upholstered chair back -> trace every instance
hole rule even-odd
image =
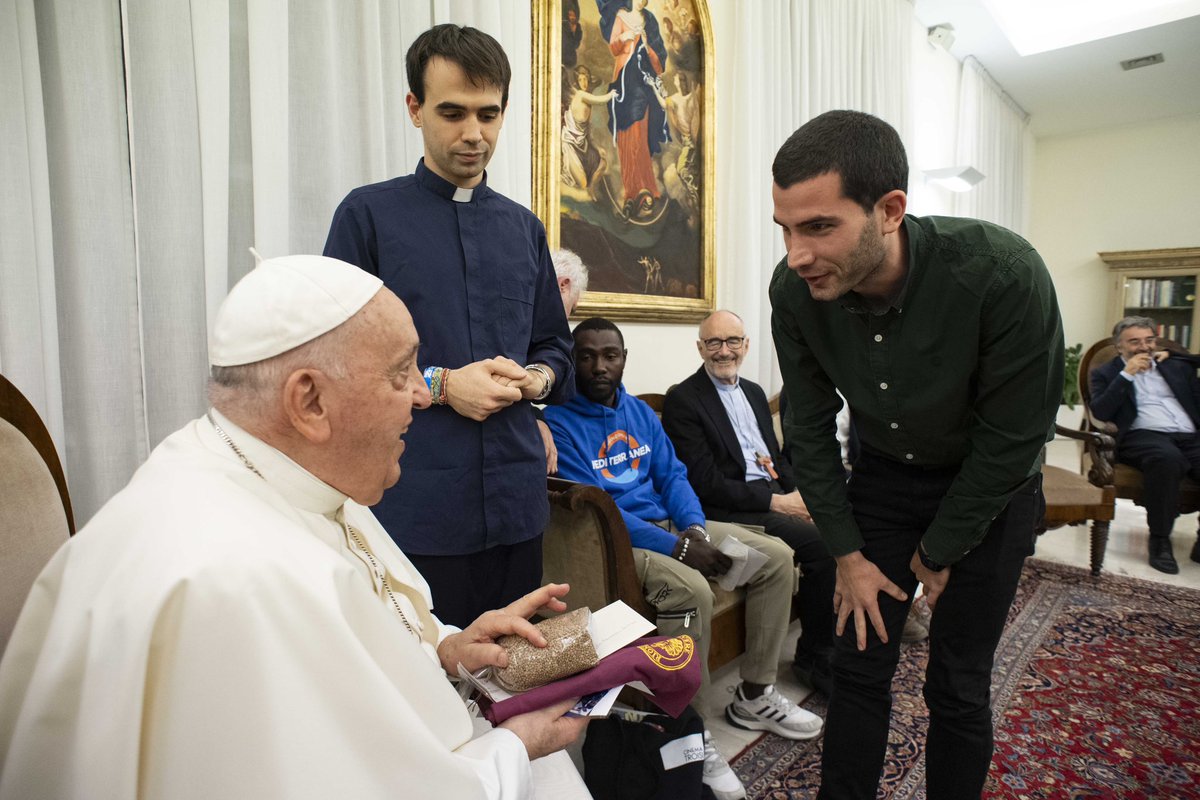
[[[50,466],[34,440],[44,447],[51,440],[27,401],[8,381],[0,376],[0,656],[3,653],[32,584],[50,558],[72,533],[69,505],[52,470],[60,468],[50,443],[54,463]],[[40,429],[28,434],[25,429],[31,426]]]

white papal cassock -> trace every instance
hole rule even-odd
[[[251,471],[203,417],[164,440],[124,488],[53,558],[35,584],[0,665],[0,799],[205,798],[518,798],[529,791],[530,767],[524,746],[513,733],[498,728],[472,740],[471,718],[438,664],[434,646],[454,630],[433,618],[426,583],[367,510],[214,412],[215,419],[263,477]],[[361,557],[355,554],[337,513],[344,508],[344,517],[383,565],[405,616],[424,641],[411,634]]]

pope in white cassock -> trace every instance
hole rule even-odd
[[[34,586],[0,665],[0,799],[75,798],[521,798],[531,794],[531,760],[559,750],[578,736],[585,721],[562,716],[570,703],[520,716],[480,735],[447,677],[461,661],[469,670],[507,661],[493,638],[511,631],[545,644],[526,618],[541,606],[561,611],[566,586],[546,586],[501,611],[488,612],[462,632],[433,617],[427,585],[366,508],[400,478],[399,461],[413,410],[430,403],[417,363],[418,336],[404,304],[375,277],[343,262],[311,255],[266,260],[235,286],[219,312],[211,344],[210,412],[164,440],[129,482],[50,562]]]

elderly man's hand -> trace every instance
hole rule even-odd
[[[772,494],[770,501],[770,511],[796,516],[808,522],[813,521],[806,505],[798,490],[785,494]]]
[[[437,650],[442,667],[449,675],[457,675],[457,668],[460,663],[469,671],[473,672],[485,666],[507,667],[507,651],[494,642],[502,635],[519,634],[537,647],[546,646],[546,640],[528,618],[540,610],[559,612],[566,610],[566,604],[559,599],[569,592],[569,584],[548,584],[520,598],[503,609],[486,612],[460,633],[450,635],[441,642]]]
[[[527,379],[526,371],[510,359],[499,357],[475,362],[449,372],[446,385],[447,403],[459,414],[479,422],[522,399],[521,390],[508,384]]]
[[[514,716],[497,726],[514,732],[525,746],[531,761],[562,749],[577,739],[591,719],[587,717],[568,717],[563,715],[579,700],[575,698],[542,709]]]

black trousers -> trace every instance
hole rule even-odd
[[[1194,433],[1169,433],[1135,428],[1124,434],[1117,449],[1118,460],[1139,469],[1143,473],[1144,483],[1142,502],[1147,511],[1147,521],[1151,537],[1169,538],[1179,513],[1179,499],[1180,483],[1185,474],[1200,479],[1200,436]]]
[[[468,555],[436,556],[406,554],[429,584],[433,600],[433,611],[442,622],[465,628],[486,611],[503,607],[541,586],[542,573],[542,534],[531,539],[512,545],[502,545]]]
[[[817,654],[830,651],[833,644],[833,608],[832,601],[836,572],[836,563],[830,555],[816,526],[795,516],[773,512],[727,512],[714,510],[710,518],[722,521],[760,526],[769,534],[783,540],[795,552],[794,561],[801,566],[801,578],[797,592],[801,630],[796,652]]]
[[[898,662],[901,634],[917,582],[909,562],[959,469],[925,469],[902,464],[865,452],[857,461],[849,484],[849,497],[865,544],[862,553],[910,596],[901,603],[880,592],[879,605],[890,642],[882,643],[868,622],[867,650],[858,652],[852,617],[836,642],[833,663],[833,689],[825,727],[820,798],[874,798],[885,757],[892,699],[891,682]],[[1034,526],[1044,510],[1040,473],[1024,482],[975,548],[952,567],[948,583],[931,619],[929,661],[923,693],[931,716],[926,745],[927,796],[932,800],[979,798],[989,768],[993,747],[990,688],[993,659],[1026,557],[1033,552]]]

